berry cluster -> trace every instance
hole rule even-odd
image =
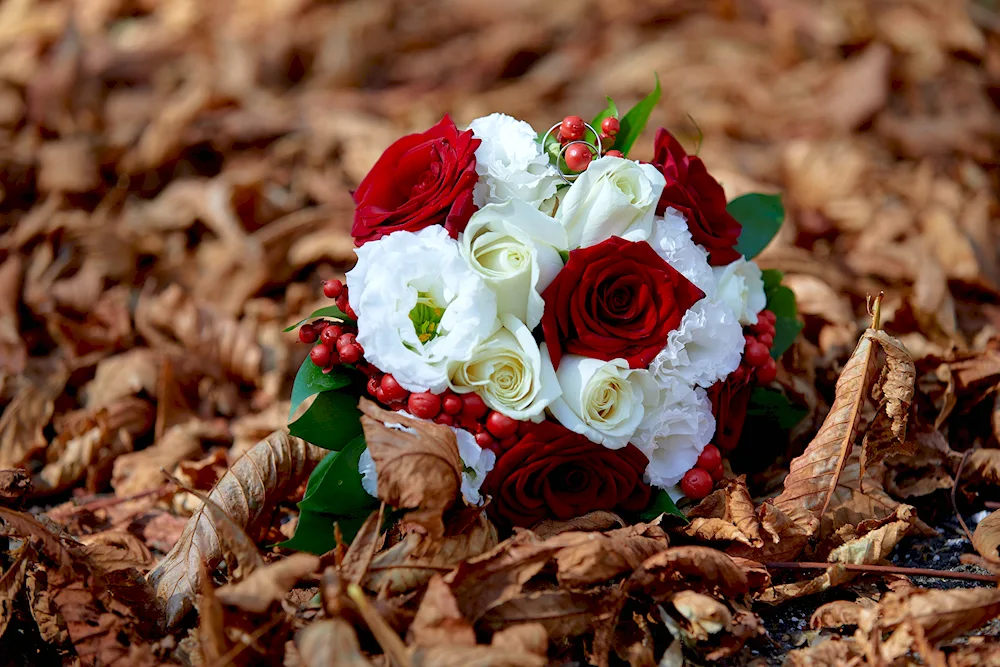
[[[587,168],[594,157],[589,146],[583,143],[586,131],[586,124],[580,116],[571,115],[564,118],[559,127],[559,140],[562,145],[573,141],[565,150],[564,159],[568,167],[575,172],[582,172]],[[613,144],[616,136],[620,129],[620,123],[617,118],[610,116],[602,120],[600,139],[602,146],[609,146]],[[612,150],[606,150],[604,154],[609,156],[624,157],[620,151]]]
[[[326,370],[340,364],[357,364],[363,360],[364,350],[356,340],[357,329],[345,323],[338,323],[321,319],[303,324],[298,331],[299,340],[303,343],[315,344],[308,356],[314,364]],[[347,289],[339,279],[324,282],[323,290],[326,297],[336,299],[338,307],[347,315],[356,318],[348,302]]]
[[[695,467],[685,473],[680,484],[685,495],[695,501],[701,500],[711,492],[715,483],[722,479],[724,472],[721,453],[715,445],[708,444],[703,450],[696,463]]]
[[[772,311],[765,310],[760,312],[756,323],[745,329],[745,345],[743,358],[741,364],[731,376],[733,381],[765,385],[775,380],[777,373],[776,361],[771,357],[770,351],[773,346],[775,332],[776,316]]]

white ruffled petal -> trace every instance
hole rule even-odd
[[[524,201],[537,209],[547,199],[553,196],[561,179],[538,143],[535,131],[528,123],[500,113],[496,113],[474,120],[469,127],[481,142],[476,152],[476,169],[480,178],[473,191],[474,203],[481,208],[490,203],[500,203],[511,200]]]
[[[745,343],[741,326],[732,310],[725,304],[706,298],[701,300],[685,313],[678,328],[669,334],[666,346],[654,359],[648,369],[658,381],[665,382],[672,376],[681,379],[684,383],[706,388],[725,378],[739,366]]]
[[[652,485],[667,489],[679,483],[684,474],[694,466],[701,452],[714,436],[716,425],[711,403],[704,389],[689,387],[673,377],[660,384],[662,405],[656,410],[652,411],[633,437],[631,442],[650,459],[645,474]]]
[[[702,248],[694,243],[684,215],[672,208],[668,208],[663,218],[657,218],[652,237],[648,241],[655,251],[669,264],[705,293],[708,298],[714,297],[716,292],[716,282],[712,268],[708,262],[708,253]]]

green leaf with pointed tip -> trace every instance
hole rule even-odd
[[[743,227],[735,249],[748,259],[756,257],[770,242],[778,232],[783,222],[785,214],[780,195],[770,195],[759,193],[749,193],[733,200],[727,204],[727,210]]]
[[[806,408],[792,404],[783,392],[769,388],[758,387],[754,388],[749,401],[747,412],[748,417],[757,417],[772,423],[783,432],[787,432],[802,420],[809,413]]]
[[[294,381],[290,399],[291,405],[289,419],[295,414],[302,402],[311,396],[322,392],[340,389],[349,385],[358,378],[353,378],[345,369],[335,368],[328,373],[324,373],[322,369],[314,364],[308,356],[302,363],[297,373]]]
[[[317,446],[336,451],[341,449],[362,432],[360,420],[361,414],[357,407],[360,394],[353,385],[337,390],[319,393],[303,415],[289,425],[291,435],[301,438]]]
[[[659,101],[662,93],[658,75],[655,76],[656,83],[654,90],[646,97],[629,110],[620,120],[620,129],[613,148],[620,151],[627,157],[630,149],[643,131],[653,110]]]
[[[638,514],[639,519],[644,522],[652,521],[663,513],[681,518],[686,524],[688,521],[681,509],[680,511],[665,490],[659,489],[655,493],[648,507]]]
[[[602,121],[606,118],[611,117],[617,118],[619,114],[616,104],[610,97],[606,97],[607,107],[594,117],[590,124],[594,128],[599,132]],[[596,146],[596,135],[588,129],[585,135],[585,139]],[[603,146],[606,151],[611,146]]]
[[[766,308],[775,313],[776,317],[774,342],[771,351],[771,356],[777,360],[791,345],[804,326],[798,318],[797,309],[794,292],[780,283],[783,276],[781,271],[771,269],[762,271],[762,276],[767,303]]]
[[[356,321],[347,315],[336,306],[327,306],[314,311],[311,315],[290,326],[283,330],[283,332],[290,332],[296,329],[302,324],[310,320],[323,317],[327,317],[353,323]]]
[[[351,542],[366,519],[368,515],[357,517],[343,517],[306,510],[301,510],[299,516],[294,536],[288,540],[275,545],[284,548],[299,551],[303,551],[319,555],[326,554],[336,546],[334,524],[339,522],[343,540],[347,545]]]
[[[362,478],[358,468],[360,456],[366,449],[364,436],[358,436],[352,440],[339,451],[331,452],[319,463],[310,476],[304,496],[298,505],[300,509],[309,511],[342,516],[356,516],[360,514],[367,514],[367,510],[378,501],[365,491],[361,482]]]

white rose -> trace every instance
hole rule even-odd
[[[703,389],[693,388],[676,378],[671,378],[659,383],[659,404],[656,409],[649,412],[630,442],[650,459],[645,473],[651,484],[668,490],[679,482],[685,473],[694,466],[701,452],[714,436],[716,425],[711,403]]]
[[[595,160],[576,180],[563,196],[555,217],[567,231],[570,248],[587,247],[601,242],[614,235],[633,241],[647,240],[651,235],[657,203],[665,185],[665,178],[653,165],[643,164],[622,158],[605,156]]]
[[[548,358],[542,358],[537,344],[527,326],[510,314],[501,316],[503,327],[476,349],[470,360],[452,365],[451,380],[453,389],[458,392],[476,391],[489,407],[515,420],[542,421],[544,409],[562,393],[558,383],[554,381],[555,373]]]
[[[471,433],[463,429],[450,427],[456,437],[459,454],[463,467],[461,490],[465,501],[472,505],[480,505],[483,499],[479,490],[488,473],[493,469],[496,461],[495,452],[480,447]],[[377,498],[377,473],[375,464],[369,451],[366,448],[359,458],[359,471],[362,476],[361,482],[364,489],[369,495]],[[417,433],[414,429],[400,424],[386,423],[386,427],[402,430],[411,433]],[[400,411],[400,414],[417,419],[405,411]]]
[[[714,297],[716,288],[715,279],[712,268],[708,262],[708,252],[693,242],[685,217],[673,208],[667,208],[665,216],[656,218],[653,233],[648,242],[655,251],[669,264],[705,293],[705,297]]]
[[[448,386],[448,364],[468,360],[477,346],[498,328],[495,295],[462,256],[456,241],[450,238],[443,227],[432,226],[415,233],[399,231],[357,248],[358,263],[347,275],[350,304],[358,316],[357,342],[364,348],[366,359],[378,368],[393,375],[400,385],[412,392],[430,390],[439,393]]]
[[[611,449],[618,449],[627,445],[648,411],[653,410],[659,400],[659,390],[647,370],[630,368],[624,359],[605,361],[574,355],[564,355],[555,374],[563,394],[549,406],[550,413],[565,427]],[[549,359],[547,347],[542,344],[542,360]]]
[[[659,383],[666,382],[672,377],[680,378],[684,383],[707,388],[725,378],[739,366],[745,344],[742,328],[732,311],[726,304],[705,298],[693,305],[682,317],[680,325],[668,335],[667,344],[650,363],[649,370]]]
[[[756,323],[758,315],[766,306],[766,300],[761,270],[756,264],[742,257],[725,266],[712,268],[716,280],[717,298],[727,304],[733,311],[742,325],[751,325]]]
[[[474,213],[459,241],[462,252],[473,269],[478,272],[497,296],[498,314],[511,314],[533,330],[541,320],[544,304],[540,295],[564,266],[559,251],[567,249],[565,231],[557,222],[526,203],[514,199],[501,204],[490,204]]]
[[[528,123],[500,113],[496,113],[472,121],[469,127],[481,142],[476,152],[476,169],[480,179],[473,189],[474,202],[481,207],[489,203],[498,203],[513,199],[523,201],[536,208],[555,193],[557,185],[561,180],[556,170],[542,150],[534,130]]]

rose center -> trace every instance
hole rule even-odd
[[[438,162],[431,163],[411,189],[411,198],[417,197],[427,191],[437,182],[441,169],[441,164]]]
[[[445,309],[438,306],[430,294],[423,292],[418,292],[417,303],[409,313],[409,317],[414,326],[417,336],[421,343],[426,343],[435,338],[440,332],[440,325]]]
[[[589,476],[587,472],[578,466],[563,466],[553,475],[552,484],[553,489],[559,492],[577,492],[586,487],[589,481]]]

